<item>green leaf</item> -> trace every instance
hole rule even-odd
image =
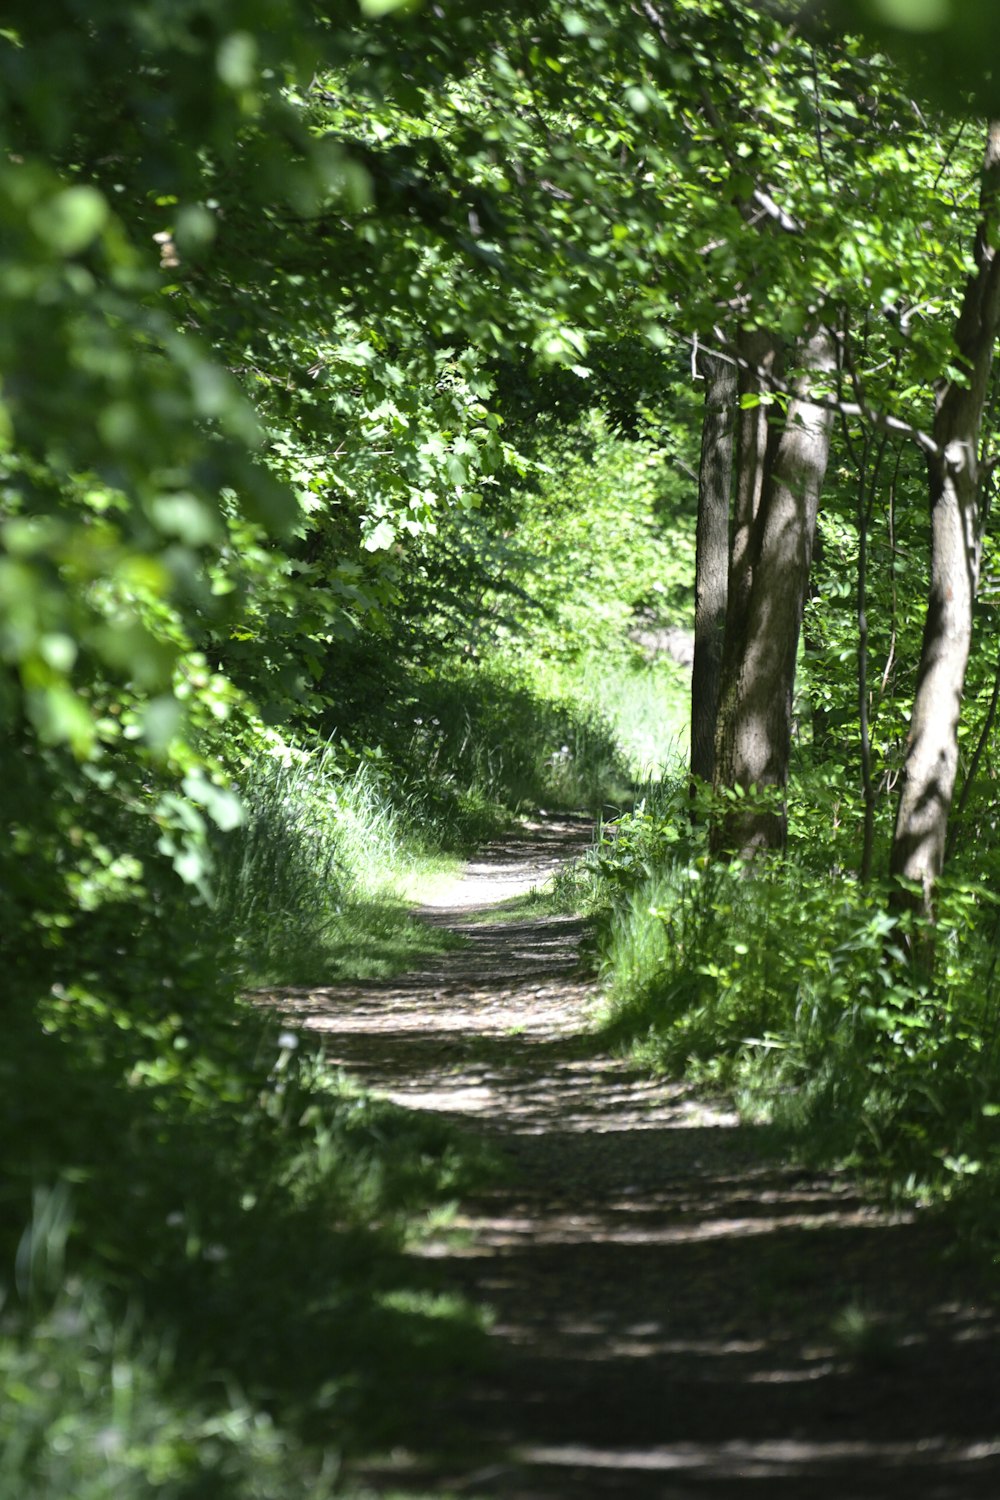
[[[70,672],[76,661],[78,653],[77,644],[72,637],[62,632],[50,632],[41,637],[38,644],[40,654],[45,662],[57,672],[64,675]]]
[[[156,697],[146,704],[141,715],[143,737],[155,754],[165,753],[173,739],[178,735],[183,723],[183,708],[172,694],[165,694]]]
[[[422,8],[423,0],[359,0],[360,9],[363,15],[374,18],[384,16],[396,11],[412,12]]]
[[[382,518],[366,536],[363,544],[366,551],[373,552],[387,548],[395,541],[396,530],[394,523],[387,518]]]
[[[151,505],[151,515],[159,530],[166,535],[178,537],[190,546],[197,547],[221,540],[224,534],[219,516],[208,503],[191,494],[178,494],[157,498]]]
[[[76,756],[82,760],[92,752],[95,740],[95,725],[87,705],[70,687],[57,683],[46,687],[30,691],[27,695],[28,710],[42,740],[49,743],[68,743]]]
[[[588,30],[588,22],[580,13],[572,10],[565,10],[562,15],[562,25],[569,36],[584,36]]]
[[[201,204],[188,204],[178,212],[174,230],[174,237],[178,250],[182,256],[196,255],[211,245],[215,238],[217,229],[217,222],[215,216]]]
[[[30,216],[32,227],[39,236],[56,254],[68,257],[78,254],[90,246],[107,224],[109,216],[108,204],[102,194],[96,188],[81,185],[63,190],[36,206]]]
[[[219,78],[234,91],[248,89],[255,82],[257,59],[257,43],[255,37],[246,31],[236,31],[223,38],[217,50],[216,65]]]
[[[223,831],[230,831],[246,822],[246,813],[243,803],[234,791],[214,784],[201,771],[189,773],[184,779],[182,784],[185,793],[192,801],[203,807],[217,828]]]

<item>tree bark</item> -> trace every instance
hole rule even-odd
[[[777,343],[761,330],[742,330],[737,338],[739,410],[737,440],[737,465],[730,547],[730,566],[725,630],[727,638],[739,641],[744,635],[754,566],[759,537],[756,525],[764,488],[769,442],[774,436],[766,401],[771,389],[770,378],[779,373],[780,363]]]
[[[804,340],[796,359],[802,371],[782,421],[775,406],[768,407],[769,428],[759,505],[741,555],[734,551],[733,568],[743,569],[747,603],[732,610],[727,622],[716,752],[716,789],[752,791],[786,787],[792,730],[792,706],[797,650],[809,574],[820,494],[828,459],[833,412],[811,399],[813,381],[836,368],[833,338],[822,328]],[[731,799],[712,833],[715,849],[750,857],[759,850],[783,850],[787,832],[784,806],[764,805],[752,797]]]
[[[980,478],[979,439],[1000,319],[1000,263],[997,215],[1000,204],[1000,122],[990,123],[981,184],[980,217],[975,246],[975,270],[968,280],[954,337],[964,380],[945,382],[939,390],[932,434],[937,449],[928,459],[931,524],[930,591],[890,862],[890,874],[911,884],[897,887],[896,909],[915,909],[929,919],[933,917],[933,891],[944,865],[948,823],[958,763],[958,723],[971,640],[973,608],[978,582],[980,547]]]
[[[696,537],[695,634],[691,692],[691,741],[690,764],[693,791],[698,782],[712,783],[714,771],[714,749],[728,589],[730,512],[737,385],[737,366],[730,360],[701,351],[698,368],[706,382],[699,475],[698,513]]]

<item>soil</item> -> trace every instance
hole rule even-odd
[[[373,1088],[412,1108],[438,1112],[485,1137],[507,1160],[511,1171],[461,1206],[458,1230],[424,1246],[448,1286],[492,1307],[495,1360],[452,1395],[425,1442],[363,1471],[375,1492],[554,1500],[612,1496],[632,1500],[996,1500],[1000,1493],[1000,1319],[995,1301],[954,1250],[949,1229],[928,1214],[890,1212],[839,1172],[812,1173],[784,1160],[774,1136],[682,1084],[654,1080],[600,1051],[589,1023],[598,992],[579,967],[580,921],[562,916],[482,921],[491,906],[530,887],[590,842],[583,820],[546,818],[486,855],[422,917],[467,936],[469,946],[442,957],[434,970],[385,985],[284,992],[284,1011],[323,1035],[331,1056]]]

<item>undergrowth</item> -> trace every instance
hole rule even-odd
[[[246,757],[237,782],[246,816],[241,826],[217,838],[215,920],[220,932],[230,935],[246,984],[330,982],[338,978],[385,978],[456,945],[459,940],[415,920],[404,895],[417,882],[456,864],[416,841],[394,800],[387,771],[370,759],[349,758],[330,745],[308,752],[279,741]]]
[[[411,835],[433,846],[470,849],[510,824],[512,813],[532,812],[539,807],[591,812],[628,790],[632,778],[617,724],[582,693],[572,691],[528,658],[497,651],[476,660],[411,674],[390,728],[383,726],[379,741],[395,804]]]
[[[894,1192],[929,1202],[950,1202],[967,1212],[982,1237],[1000,1233],[995,1203],[1000,1176],[1000,984],[996,971],[995,933],[1000,921],[984,922],[983,913],[999,906],[992,891],[957,876],[942,884],[933,979],[915,969],[908,958],[913,917],[893,915],[885,884],[862,885],[848,868],[774,858],[747,865],[709,857],[706,824],[692,826],[686,786],[678,782],[652,790],[647,800],[607,828],[591,860],[587,901],[600,918],[602,962],[609,1003],[604,1025],[606,1040],[657,1070],[727,1090],[747,1116],[777,1124],[806,1160],[850,1162]]]
[[[493,1170],[487,1158],[440,1124],[373,1099],[327,1067],[296,1033],[244,1011],[237,1028],[213,1019],[210,1010],[161,1017],[157,1036],[122,1033],[120,1013],[85,1007],[73,1017],[54,1014],[65,1001],[50,1001],[48,1033],[24,1025],[16,1040],[19,1076],[0,1144],[9,1163],[14,1140],[32,1144],[5,1182],[0,1240],[6,1292],[0,1324],[0,1363],[6,1396],[0,1408],[0,1493],[30,1500],[158,1495],[253,1500],[329,1495],[344,1455],[402,1439],[439,1383],[482,1358],[480,1313],[436,1287],[433,1271],[402,1253],[426,1215]],[[50,1098],[60,1100],[60,1121],[51,1119]]]
[[[538,681],[552,684],[552,689],[570,701],[587,705],[611,727],[630,782],[643,781],[666,772],[675,761],[686,740],[690,709],[690,685],[687,671],[665,655],[650,663],[636,650],[623,647],[616,651],[589,651],[570,661],[537,665]],[[620,771],[616,788],[611,789],[609,800],[622,795],[622,780]]]

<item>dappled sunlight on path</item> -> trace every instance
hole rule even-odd
[[[425,914],[440,913],[448,923],[461,920],[462,914],[505,901],[522,894],[541,884],[571,858],[581,854],[590,843],[592,824],[586,819],[552,818],[528,826],[521,836],[514,835],[467,864],[462,875],[446,885],[438,885],[423,906]]]
[[[603,1055],[586,1027],[596,996],[577,965],[582,924],[571,918],[517,918],[483,925],[469,917],[509,885],[524,889],[532,868],[531,839],[477,862],[467,881],[425,917],[467,935],[468,947],[443,956],[434,971],[379,985],[288,990],[275,997],[289,1021],[322,1036],[328,1054],[369,1086],[410,1108],[437,1112],[487,1140],[505,1164],[498,1178],[460,1206],[455,1222],[413,1251],[451,1289],[487,1303],[494,1315],[495,1370],[458,1372],[457,1391],[423,1446],[365,1466],[362,1476],[376,1492],[578,1500],[591,1496],[793,1500],[994,1500],[1000,1492],[1000,1325],[994,1305],[974,1295],[972,1275],[947,1257],[946,1231],[920,1214],[893,1213],[866,1198],[845,1175],[804,1171],[784,1161],[772,1131],[749,1125],[680,1084],[651,1080],[623,1061]],[[586,828],[565,822],[536,830],[540,877],[587,839]]]

